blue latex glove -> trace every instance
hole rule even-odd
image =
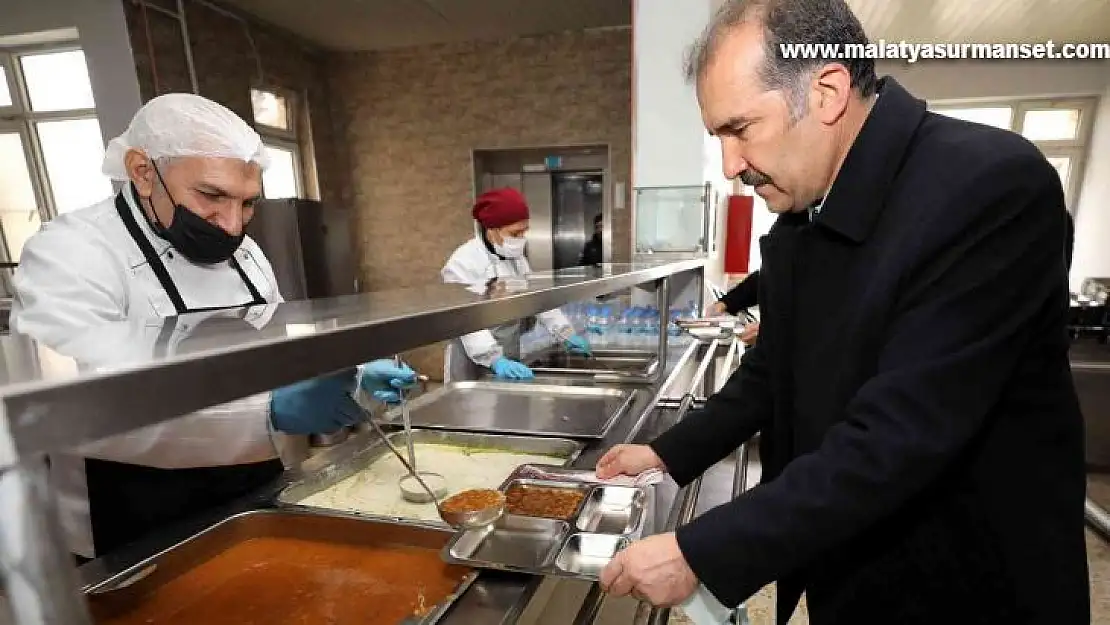
[[[304,434],[331,433],[361,421],[363,411],[350,395],[355,386],[356,369],[351,368],[321,377],[303,381],[271,391],[271,421],[275,430],[291,434]]]
[[[375,399],[388,403],[396,403],[400,401],[400,396],[397,390],[415,385],[416,381],[416,374],[408,365],[397,366],[389,359],[379,359],[363,365],[359,383],[362,389]]]
[[[586,339],[577,335],[571,335],[564,343],[568,351],[577,354],[588,356],[592,355],[591,347]]]
[[[529,380],[534,378],[534,374],[531,369],[519,362],[503,357],[499,357],[492,365],[492,369],[496,377],[500,379],[521,380]]]

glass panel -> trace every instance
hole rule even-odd
[[[1070,140],[1076,138],[1080,120],[1080,109],[1051,109],[1049,110],[1033,110],[1025,112],[1022,133],[1029,140]]]
[[[41,122],[36,124],[56,209],[59,214],[90,205],[111,195],[113,191],[109,179],[101,173],[104,149],[98,121],[94,118],[87,119]]]
[[[268,199],[272,199],[298,197],[296,169],[296,156],[293,150],[278,147],[266,146],[266,151],[270,160],[269,168],[263,173],[263,180],[264,196]]]
[[[704,230],[705,208],[703,200],[705,189],[700,186],[636,189],[636,252],[689,252],[704,251]]]
[[[288,104],[286,98],[268,91],[252,89],[251,94],[254,119],[258,123],[285,130],[290,130]]]
[[[1057,171],[1060,177],[1062,185],[1066,193],[1068,189],[1068,183],[1070,172],[1071,159],[1068,157],[1047,157],[1047,159]]]
[[[18,259],[26,240],[39,229],[39,214],[32,184],[31,174],[27,164],[22,138],[18,133],[0,133],[0,225],[3,229],[5,241],[13,259]]]
[[[12,99],[8,84],[6,71],[4,67],[0,65],[0,107],[12,106]]]
[[[52,111],[95,108],[89,76],[83,51],[77,50],[72,51],[20,56],[20,58],[32,110],[37,111]]]
[[[1008,130],[1012,129],[1012,107],[972,107],[970,108],[943,108],[933,109],[933,112],[968,121],[989,125]]]

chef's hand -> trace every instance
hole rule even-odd
[[[592,356],[592,351],[589,342],[584,338],[578,335],[572,335],[568,338],[567,338],[564,344],[567,350],[572,353],[577,355]]]
[[[599,580],[602,587],[608,594],[615,596],[631,595],[656,607],[671,607],[682,603],[697,590],[698,580],[688,565],[679,547],[674,532],[652,536],[636,542],[618,553],[602,571]]]
[[[740,335],[740,339],[745,345],[750,346],[754,344],[757,338],[759,331],[759,322],[752,322],[745,326]]]
[[[620,475],[635,476],[650,469],[666,470],[663,462],[649,445],[637,445],[621,444],[615,446],[603,455],[595,467],[595,471],[599,479],[608,479]]]
[[[410,387],[416,384],[416,373],[406,365],[397,366],[391,359],[379,359],[362,365],[359,384],[362,389],[376,399],[386,403],[396,403],[400,401],[399,389]]]
[[[355,369],[345,369],[338,372],[300,382],[273,390],[270,405],[271,421],[275,430],[286,433],[299,435],[337,432],[341,428],[357,424],[362,418],[362,410],[350,395],[355,386]]]
[[[500,379],[517,380],[530,380],[534,378],[534,374],[530,368],[519,362],[502,356],[493,362],[491,368],[496,378]]]
[[[717,301],[711,305],[708,309],[708,316],[721,316],[727,314],[727,308],[726,304],[722,301]]]

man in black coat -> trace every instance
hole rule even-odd
[[[735,314],[744,309],[750,308],[757,305],[759,269],[748,275],[725,294],[711,306],[710,312],[716,314]]]
[[[710,510],[674,533],[652,536],[619,553],[601,575],[602,586],[615,595],[632,594],[656,605],[675,605],[691,595],[700,581],[725,605],[736,606],[767,583],[778,581],[779,622],[784,624],[804,590],[813,625],[875,623],[1088,623],[1089,611],[1083,508],[1085,485],[1082,423],[1067,356],[1066,212],[1059,177],[1034,146],[1016,134],[933,114],[895,81],[876,79],[871,60],[785,60],[770,43],[858,43],[867,39],[843,0],[733,0],[725,5],[690,58],[705,126],[721,138],[725,174],[751,183],[780,219],[760,242],[763,261],[758,291],[763,323],[757,345],[745,353],[739,371],[706,405],[647,446],[618,446],[598,462],[600,477],[660,467],[685,485],[760,431],[762,483],[732,502]]]

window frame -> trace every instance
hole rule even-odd
[[[15,73],[12,67],[13,58],[9,54],[0,49],[0,68],[4,73],[4,82],[12,101],[10,105],[0,105],[0,117],[6,117],[15,114],[19,109],[19,98],[17,92],[17,86],[15,80]]]
[[[25,126],[17,121],[0,117],[0,134],[15,134],[19,136],[24,154],[25,161],[30,177],[30,182],[36,205],[36,211],[39,217],[40,224],[45,223],[42,208],[44,204],[42,190],[39,185],[33,159],[33,150],[30,144],[29,131]],[[12,256],[7,237],[2,224],[0,224],[0,252],[5,262],[17,262]]]
[[[38,124],[42,122],[92,119],[99,120],[95,107],[35,112],[32,107],[21,61],[21,57],[84,50],[76,40],[55,43],[24,45],[0,48],[0,65],[4,65],[12,95],[13,106],[0,108],[0,125],[16,125],[21,127],[25,150],[28,154],[28,165],[31,172],[32,183],[39,206],[40,219],[43,225],[59,215],[38,132]]]
[[[288,151],[292,153],[293,159],[294,180],[296,193],[295,198],[270,198],[266,196],[266,191],[263,184],[263,199],[303,199],[304,193],[304,183],[303,162],[301,158],[301,152],[299,143],[294,140],[276,138],[263,136],[263,146],[266,147],[279,149]]]
[[[251,124],[262,139],[264,145],[291,151],[294,159],[294,168],[296,197],[287,199],[303,199],[307,197],[305,164],[300,130],[301,126],[301,103],[299,94],[291,90],[273,85],[253,85],[250,90],[268,92],[285,99],[288,129],[282,129],[259,122],[254,116],[253,95],[251,93]],[[267,199],[265,190],[263,187],[263,198]]]
[[[1009,107],[1012,112],[1009,130],[1022,135],[1025,122],[1025,115],[1028,111],[1065,109],[1079,111],[1079,121],[1074,139],[1030,140],[1047,157],[1061,157],[1071,159],[1066,188],[1064,188],[1066,207],[1075,216],[1087,161],[1090,153],[1090,139],[1098,103],[1098,96],[1069,96],[1067,97],[994,99],[986,100],[937,100],[928,102],[928,109],[933,112],[942,113],[944,109],[963,109]]]

